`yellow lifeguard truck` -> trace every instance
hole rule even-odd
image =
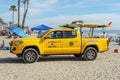
[[[108,44],[109,46],[108,39],[109,38],[82,38],[81,36],[81,32],[79,30],[68,28],[55,28],[57,29],[52,29],[42,33],[36,38],[18,38],[12,41],[10,52],[11,50],[11,52],[19,57],[23,57],[22,58],[25,63],[32,63],[38,60],[39,56],[57,55],[74,55],[76,57],[84,57],[85,60],[95,60],[97,58],[97,54],[108,50]],[[73,27],[73,25],[76,26],[76,25],[78,26],[81,24],[70,24],[69,27]],[[89,24],[85,24],[81,26],[89,26]],[[97,28],[97,25],[96,26]]]

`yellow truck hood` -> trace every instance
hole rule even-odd
[[[23,41],[23,43],[28,44],[32,44],[39,43],[41,39],[42,38],[18,38],[12,41]]]
[[[40,38],[18,38],[14,40],[20,40],[24,41],[23,40],[25,41],[28,40],[26,41],[31,40],[29,41],[34,40],[40,40]]]

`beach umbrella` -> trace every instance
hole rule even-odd
[[[14,32],[12,33],[20,37],[25,38],[28,36],[26,34],[23,30],[23,29],[16,27],[13,26],[9,28],[11,32]]]

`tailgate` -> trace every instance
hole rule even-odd
[[[107,51],[108,50],[109,42],[108,43],[108,38],[100,38],[100,52]]]

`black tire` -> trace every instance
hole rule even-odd
[[[75,57],[82,57],[83,54],[74,54]]]
[[[84,59],[87,60],[95,60],[97,56],[97,50],[96,49],[92,47],[89,47],[85,50],[84,55]]]
[[[26,49],[23,53],[23,57],[22,57],[24,62],[27,63],[33,63],[37,61],[39,57],[38,54],[37,50],[36,50],[33,48],[30,48]]]

